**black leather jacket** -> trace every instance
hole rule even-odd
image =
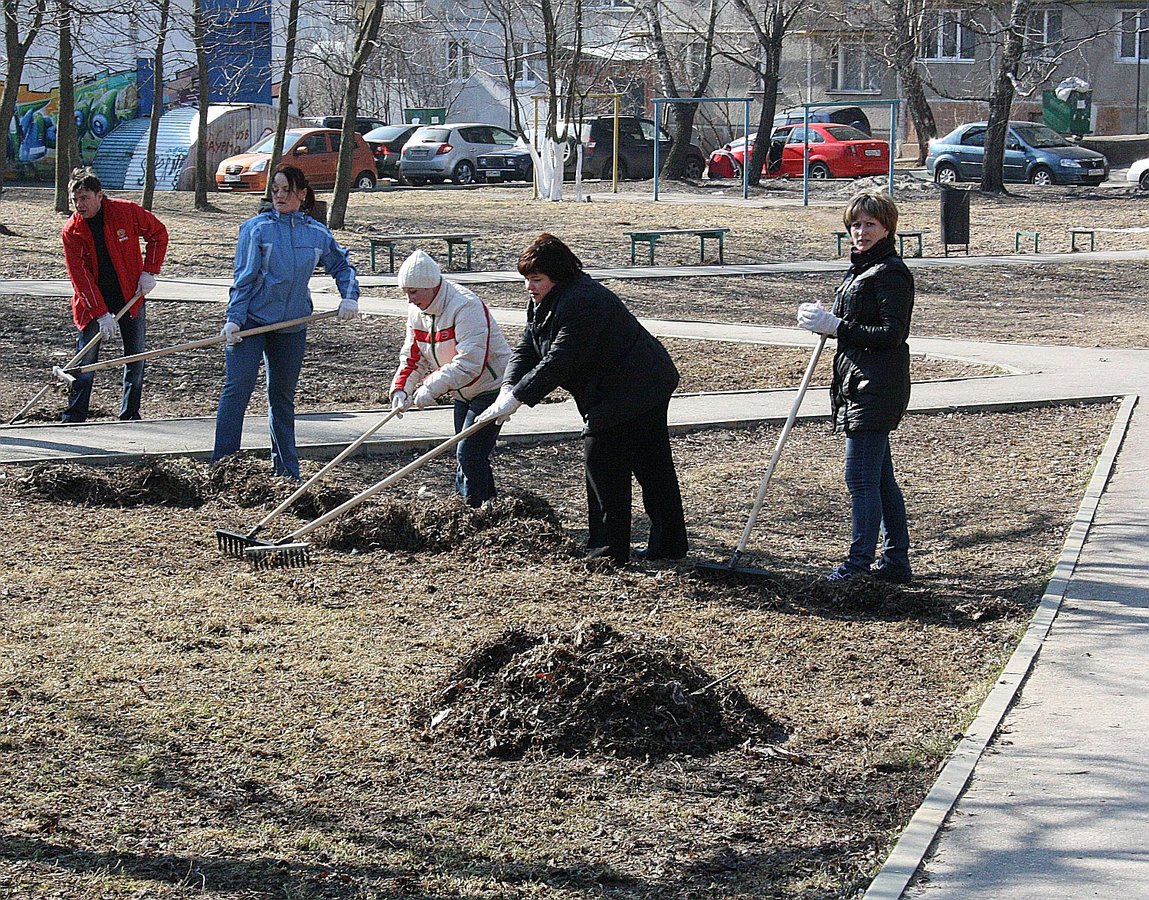
[[[503,384],[513,385],[516,398],[532,407],[558,386],[571,392],[585,423],[584,435],[593,434],[633,419],[668,401],[679,381],[678,372],[664,346],[644,328],[614,293],[584,274],[575,280],[555,285],[538,304],[529,304],[525,331],[507,366]]]
[[[836,293],[833,312],[843,320],[836,334],[838,348],[834,359],[831,398],[834,429],[848,432],[891,431],[898,426],[908,405],[910,394],[910,376],[908,338],[914,299],[914,277],[894,248],[894,240],[891,234],[864,253],[852,253],[850,267]]]

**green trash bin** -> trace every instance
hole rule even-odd
[[[1092,91],[1071,91],[1066,101],[1058,98],[1055,91],[1049,90],[1043,92],[1043,123],[1060,134],[1080,136],[1091,133],[1091,101]]]

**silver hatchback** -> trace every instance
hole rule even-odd
[[[480,123],[463,123],[421,127],[413,133],[404,147],[399,166],[402,178],[412,185],[443,182],[449,178],[456,184],[472,184],[476,179],[476,157],[493,150],[512,148],[518,141],[517,135],[501,127]]]

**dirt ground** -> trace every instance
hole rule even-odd
[[[43,466],[0,470],[0,516],[7,551],[0,566],[0,683],[5,713],[0,744],[0,897],[852,898],[860,895],[1009,654],[1042,591],[1116,408],[1103,404],[908,419],[895,436],[895,460],[911,513],[916,584],[904,589],[863,579],[834,590],[817,578],[841,558],[849,519],[839,440],[818,423],[794,429],[749,550],[767,577],[710,576],[693,562],[729,559],[778,429],[704,430],[674,438],[693,549],[683,564],[604,567],[580,559],[585,510],[578,443],[503,446],[494,465],[505,496],[479,517],[450,498],[451,462],[439,459],[347,520],[316,533],[308,568],[257,570],[219,551],[214,530],[245,531],[290,490],[249,457],[214,470],[191,460],[122,467]],[[596,200],[582,204],[531,204],[511,189],[385,192],[354,197],[347,241],[359,260],[371,232],[466,227],[492,236],[479,244],[481,267],[508,267],[520,247],[544,227],[568,238],[589,266],[623,264],[622,224],[728,223],[740,258],[831,258],[839,206],[754,209]],[[1149,334],[1144,263],[1100,264],[1084,253],[1076,266],[919,270],[914,334],[1142,348]],[[613,284],[641,315],[790,324],[798,300],[829,295],[836,277],[790,276]],[[300,408],[361,408],[379,405],[398,345],[397,319],[314,329]],[[1144,199],[1118,188],[1084,192],[1021,190],[1002,200],[973,197],[975,252],[1004,252],[1014,229],[1033,222],[1057,239],[1068,223],[1140,226]],[[71,344],[65,300],[4,297],[0,399],[5,409],[25,401]],[[687,390],[794,384],[805,362],[799,352],[671,341]],[[222,196],[218,213],[192,214],[184,197],[163,196],[160,211],[175,236],[165,275],[227,275],[236,226],[254,201]],[[58,220],[29,192],[5,191],[0,219],[19,235],[5,240],[0,276],[59,278]],[[211,414],[221,374],[218,355],[207,353],[149,370],[146,417]],[[414,458],[409,453],[352,460],[268,532],[277,537]],[[150,344],[215,333],[223,311],[209,304],[154,303],[149,309]],[[904,221],[936,225],[937,195],[928,184],[902,202]],[[961,365],[915,358],[915,379],[962,376]],[[521,291],[483,289],[492,306],[522,304]],[[96,406],[111,412],[115,377],[100,376]],[[1101,245],[1139,246],[1145,235],[1099,233]]]

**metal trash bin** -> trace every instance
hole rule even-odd
[[[942,185],[941,189],[940,212],[940,239],[947,257],[950,245],[964,245],[964,252],[968,255],[970,227],[970,190]]]

